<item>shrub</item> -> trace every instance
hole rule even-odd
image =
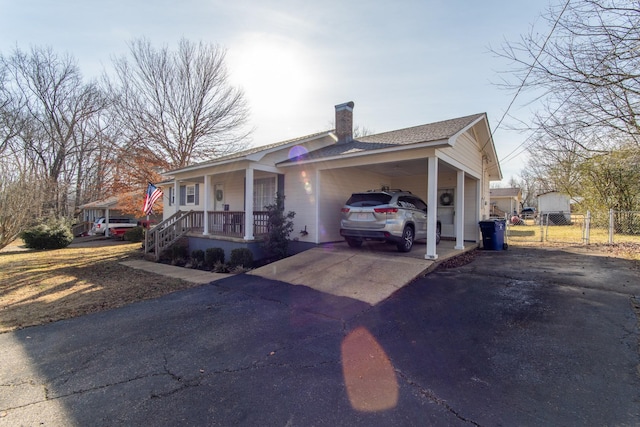
[[[229,270],[228,269],[227,265],[219,261],[215,263],[211,269],[212,272],[219,273],[228,273]]]
[[[280,259],[285,258],[288,254],[289,235],[293,230],[293,219],[296,212],[289,211],[285,216],[284,207],[284,196],[277,192],[275,203],[265,207],[268,213],[268,234],[265,239],[264,248],[268,256],[275,259]]]
[[[203,250],[198,249],[193,251],[192,250],[191,256],[192,264],[194,268],[199,268],[203,266],[205,258],[205,254]]]
[[[184,245],[176,244],[171,247],[171,259],[173,264],[177,265],[185,263],[188,255],[188,247]]]
[[[73,235],[70,227],[63,219],[58,220],[51,220],[28,229],[22,232],[20,236],[25,242],[26,247],[34,249],[58,249],[67,247],[73,240]]]
[[[209,269],[213,270],[216,264],[221,263],[219,264],[224,264],[225,260],[225,251],[221,248],[215,247],[213,248],[207,248],[205,252],[205,266]]]
[[[253,254],[249,249],[245,248],[232,249],[229,264],[229,268],[232,270],[239,266],[243,266],[246,270],[253,266]]]
[[[124,235],[124,239],[131,242],[136,243],[141,242],[144,238],[144,229],[141,227],[134,227],[127,231]]]

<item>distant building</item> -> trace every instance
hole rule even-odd
[[[537,196],[538,204],[538,208],[540,215],[547,215],[550,222],[559,223],[569,223],[571,220],[571,200],[569,195],[554,191],[544,193]]]
[[[494,188],[490,189],[490,215],[493,217],[505,218],[505,216],[510,216],[515,212],[519,212],[521,207],[522,199],[522,191],[520,188],[515,187],[511,188]]]

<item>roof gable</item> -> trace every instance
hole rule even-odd
[[[359,137],[348,143],[334,144],[293,159],[283,162],[284,164],[302,160],[319,160],[338,156],[364,154],[375,150],[399,148],[421,144],[433,144],[437,143],[452,144],[450,140],[476,123],[487,116],[483,113],[468,116],[422,125],[376,134]]]

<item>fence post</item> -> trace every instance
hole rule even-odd
[[[608,243],[613,245],[614,241],[614,210],[610,208],[609,213],[609,239]]]
[[[589,210],[588,210],[586,214],[585,221],[584,245],[589,245],[590,243],[590,228],[591,214]]]
[[[544,215],[541,211],[539,215],[540,221],[540,242],[544,242],[544,234],[545,230],[544,225]],[[548,221],[548,216],[547,218],[547,223]]]

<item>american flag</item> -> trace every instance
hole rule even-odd
[[[153,206],[156,201],[162,196],[162,191],[151,183],[148,183],[148,187],[146,193],[144,202],[143,211],[145,215],[149,215],[152,211]]]

